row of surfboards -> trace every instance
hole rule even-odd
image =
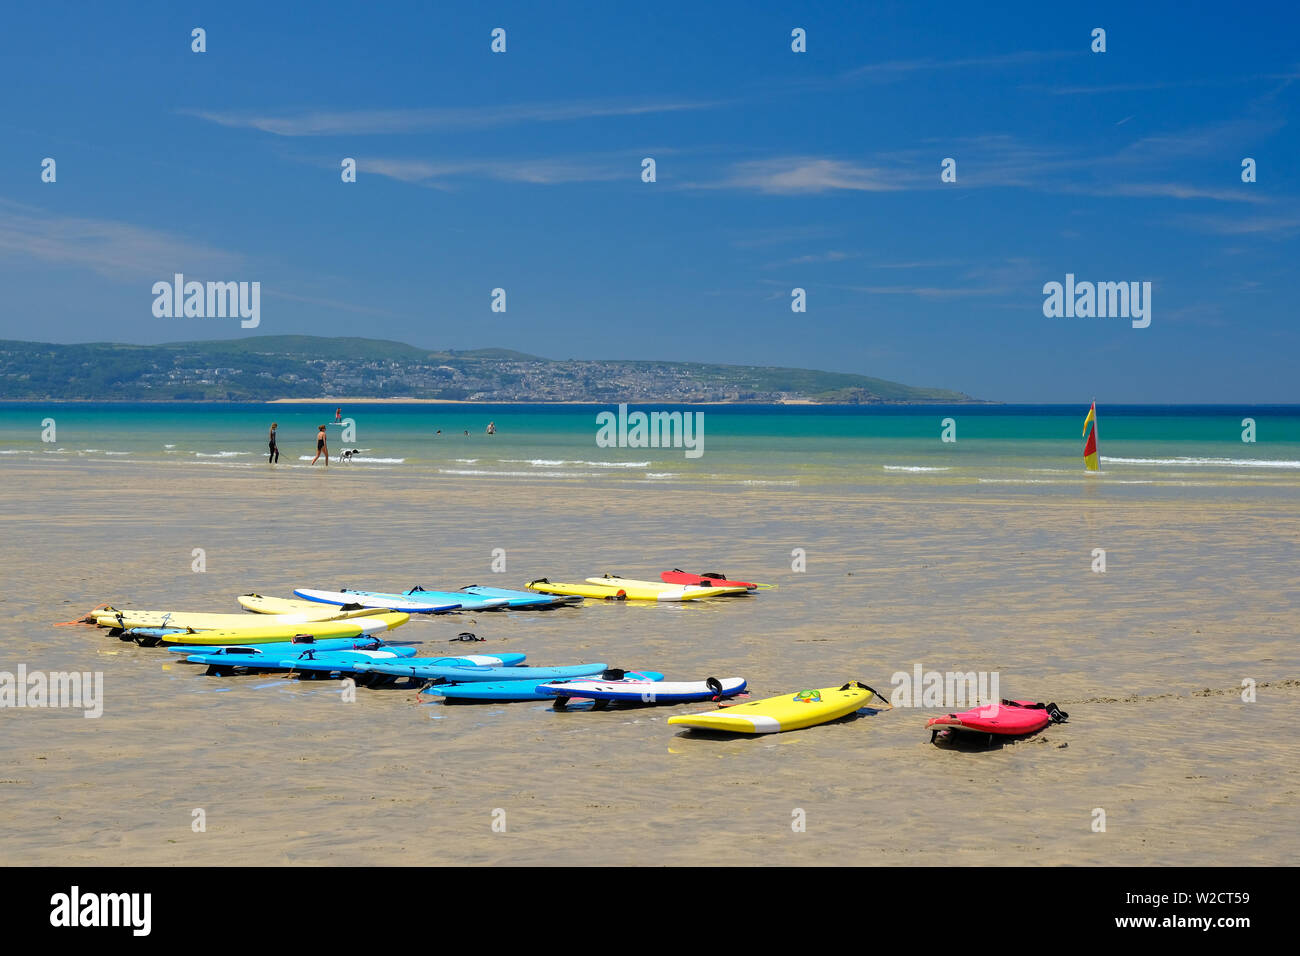
[[[743,677],[708,678],[692,681],[667,681],[661,671],[612,669],[605,662],[545,667],[529,666],[523,653],[419,658],[415,647],[386,644],[379,635],[410,620],[407,613],[349,605],[282,599],[253,594],[240,595],[239,604],[255,615],[229,615],[103,607],[89,617],[121,638],[168,644],[171,651],[217,675],[245,672],[288,672],[307,678],[349,676],[361,684],[377,686],[403,679],[428,683],[424,690],[449,702],[550,700],[561,710],[572,701],[589,701],[596,710],[615,704],[670,705],[707,701],[719,704],[744,693],[748,684]],[[738,704],[701,714],[672,716],[668,723],[693,729],[752,734],[795,730],[845,717],[867,705],[874,691],[856,681],[844,685]],[[277,627],[299,632],[289,640],[269,640]],[[257,618],[278,620],[274,627],[257,626]]]
[[[524,653],[478,654],[455,657],[417,657],[415,648],[372,642],[315,641],[307,644],[206,647],[171,647],[174,652],[185,654],[187,662],[207,665],[209,674],[223,675],[242,672],[286,671],[308,679],[349,677],[359,684],[372,687],[385,686],[403,679],[426,683],[424,691],[451,701],[507,702],[552,699],[560,709],[573,697],[596,702],[599,709],[613,702],[675,704],[707,700],[720,700],[741,694],[747,686],[744,677],[666,682],[661,672],[615,670],[603,662],[556,666],[528,666]]]
[[[120,637],[146,644],[164,643],[190,663],[206,665],[210,674],[283,671],[305,678],[350,677],[362,685],[381,686],[403,679],[428,683],[424,690],[448,701],[500,702],[550,699],[561,710],[574,700],[589,701],[596,710],[615,704],[666,705],[708,701],[722,705],[716,711],[670,717],[667,723],[695,730],[755,734],[796,730],[844,718],[866,708],[878,693],[858,681],[727,706],[723,702],[744,693],[748,684],[742,676],[688,681],[667,681],[662,673],[648,670],[628,671],[608,667],[604,662],[544,667],[526,665],[524,653],[420,657],[414,647],[386,644],[381,635],[409,621],[410,612],[392,610],[383,602],[384,592],[313,592],[348,596],[348,601],[310,598],[300,590],[297,599],[282,599],[249,593],[237,599],[248,615],[100,607],[86,618]],[[962,732],[1000,736],[1023,736],[1067,717],[1054,706],[1024,701],[1007,701],[929,720],[933,739]],[[492,588],[468,588],[460,592],[408,592],[455,594],[527,608],[534,593]],[[376,607],[351,597],[380,594]],[[721,587],[749,590],[757,586],[730,582]],[[554,595],[573,602],[590,595]],[[616,579],[621,590],[628,579]]]
[[[677,602],[745,595],[760,588],[755,584],[728,581],[719,575],[697,575],[679,571],[664,572],[660,582],[627,578],[611,574],[588,578],[582,583],[553,582],[545,578],[527,582],[525,591],[471,585],[458,591],[439,591],[416,586],[401,592],[348,589],[332,590],[301,588],[293,590],[296,597],[313,602],[345,606],[355,604],[365,607],[412,613],[439,614],[454,611],[480,611],[504,609],[539,609],[583,603],[584,599]]]
[[[325,640],[306,644],[209,647],[172,646],[172,651],[185,654],[187,662],[206,665],[211,674],[274,671],[294,672],[301,677],[349,677],[366,686],[383,686],[404,678],[429,682],[422,690],[450,702],[507,702],[551,699],[556,709],[565,709],[572,700],[588,702],[598,711],[613,704],[672,705],[707,701],[718,703],[742,694],[748,685],[743,677],[708,678],[695,681],[667,681],[660,671],[611,669],[603,662],[553,667],[528,667],[524,653],[435,658],[416,658],[414,648],[386,645],[379,641],[364,643]],[[705,713],[669,717],[668,724],[697,730],[749,734],[763,734],[800,729],[843,718],[866,707],[875,691],[858,682],[734,705]]]
[[[274,642],[302,635],[317,637],[353,637],[376,634],[407,622],[411,613],[436,614],[454,611],[480,611],[510,609],[542,609],[580,604],[590,597],[618,600],[686,601],[708,596],[730,596],[749,592],[739,584],[722,587],[688,587],[607,576],[597,580],[617,583],[572,585],[533,581],[526,591],[472,585],[454,593],[415,588],[399,593],[344,589],[336,591],[307,588],[295,589],[295,599],[282,599],[251,593],[238,596],[241,606],[255,615],[163,610],[122,609],[106,604],[87,615],[87,622],[124,631],[142,643],[175,642],[193,632],[211,632],[203,641],[214,644]]]
[[[329,638],[303,644],[206,647],[171,647],[191,663],[208,665],[208,674],[275,671],[295,672],[302,677],[350,677],[367,686],[382,686],[403,679],[429,682],[422,692],[442,697],[447,702],[508,702],[550,699],[559,711],[575,700],[590,702],[597,711],[613,704],[673,705],[705,701],[717,703],[743,694],[748,684],[743,677],[710,678],[700,681],[665,681],[661,672],[612,670],[604,662],[553,667],[525,666],[525,653],[432,658],[417,658],[415,648]],[[865,683],[851,681],[841,686],[801,690],[795,693],[723,707],[709,712],[669,717],[668,724],[698,730],[729,733],[762,734],[798,730],[847,717],[868,707],[873,697],[885,698]],[[1017,737],[1038,732],[1052,722],[1069,718],[1054,705],[1022,701],[1001,702],[928,720],[932,741],[960,734]]]

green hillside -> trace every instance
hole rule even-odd
[[[480,401],[610,401],[649,402],[733,401],[738,402],[806,401],[850,403],[912,402],[957,403],[974,400],[951,390],[910,386],[861,375],[810,370],[676,362],[550,360],[503,348],[432,351],[403,343],[369,338],[284,335],[152,345],[97,343],[66,345],[0,340],[0,400],[186,400],[257,401],[284,398],[363,397],[404,397]]]

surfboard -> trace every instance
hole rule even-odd
[[[342,621],[318,622],[294,625],[274,624],[258,628],[245,628],[230,630],[207,630],[173,634],[163,637],[167,643],[201,645],[242,645],[290,641],[299,634],[309,634],[315,638],[338,637],[354,637],[365,635],[380,634],[409,620],[409,614],[389,612],[376,615]]]
[[[392,673],[382,665],[412,664],[417,661],[423,662],[420,666],[437,666],[464,672],[487,670],[497,673],[513,672],[526,656],[521,653],[504,653],[497,655],[469,655],[462,657],[424,658],[405,658],[400,660],[358,659],[342,662],[328,658],[320,659],[301,657],[286,660],[281,663],[293,665],[287,669],[311,676],[333,673],[353,675],[359,684],[381,685],[394,682],[402,678],[411,678],[410,673]]]
[[[623,589],[603,584],[595,585],[552,582],[544,578],[528,582],[525,587],[530,590],[546,594],[608,600],[624,600],[628,596]]]
[[[448,703],[471,702],[510,702],[554,699],[538,690],[548,679],[536,678],[527,680],[496,681],[431,685],[420,692],[442,696]],[[606,674],[623,673],[627,683],[643,687],[663,679],[663,674],[653,671],[607,671]]]
[[[674,585],[658,582],[636,580],[608,574],[600,577],[590,577],[585,580],[589,584],[604,584],[622,589],[629,600],[684,601],[746,592],[744,588],[697,587]]]
[[[564,678],[588,676],[603,673],[607,668],[607,664],[599,663],[545,667],[507,666],[479,666],[449,665],[442,663],[442,659],[420,658],[410,658],[400,661],[359,664],[358,669],[363,672],[374,672],[425,680],[443,680],[456,683],[501,680],[527,680],[532,679],[555,680]]]
[[[486,597],[507,599],[510,609],[538,609],[580,605],[584,602],[581,596],[573,595],[554,595],[483,586],[472,585],[462,588],[460,592]]]
[[[372,650],[341,650],[328,651],[316,650],[304,651],[301,657],[287,656],[283,653],[268,653],[256,647],[222,647],[209,652],[194,653],[187,656],[186,660],[191,663],[208,665],[210,674],[226,674],[238,669],[253,671],[292,670],[303,660],[322,665],[332,664],[343,668],[356,661],[387,659],[395,660],[415,655],[415,649],[407,647],[388,647]]]
[[[574,698],[654,705],[668,705],[707,700],[719,700],[735,696],[743,692],[746,686],[745,678],[710,678],[700,681],[657,682],[652,686],[636,686],[636,682],[581,679],[539,685],[538,692],[556,698],[560,707],[566,699]]]
[[[173,610],[149,610],[105,608],[93,612],[96,623],[102,627],[126,629],[137,627],[174,628],[201,630],[259,628],[280,624],[290,625],[339,620],[339,616],[326,605],[320,605],[320,611],[288,614],[258,615],[243,613],[214,613]]]
[[[429,590],[421,587],[416,587],[400,594],[387,596],[423,601],[439,604],[458,604],[461,611],[479,611],[504,609],[509,606],[509,600],[504,597],[496,597],[471,593]],[[375,592],[361,592],[369,595]]]
[[[299,653],[309,648],[322,651],[391,649],[394,645],[388,645],[380,637],[363,635],[353,638],[308,638],[302,641],[288,641],[253,644],[200,645],[170,644],[164,649],[174,654],[215,653],[219,648],[234,649],[242,647],[246,649],[255,648],[262,654],[281,657]],[[412,650],[412,655],[419,650],[406,645],[397,645]]]
[[[1045,704],[1028,701],[1004,700],[997,703],[974,708],[966,711],[933,718],[927,721],[927,729],[931,730],[932,743],[941,733],[954,732],[972,733],[1004,736],[1021,736],[1038,732],[1054,721],[1062,722],[1069,717],[1053,704]]]
[[[807,690],[736,705],[712,712],[670,717],[667,723],[693,729],[749,734],[775,733],[801,729],[832,721],[852,714],[866,705],[876,692],[855,680],[841,686]]]
[[[266,596],[255,593],[249,593],[237,596],[237,601],[245,610],[260,614],[277,614],[296,613],[319,614],[332,613],[332,619],[344,619],[381,613],[384,608],[365,607],[359,604],[349,605],[335,605],[298,599],[286,599]]]
[[[681,585],[728,588],[742,588],[749,592],[758,589],[759,585],[753,583],[729,580],[723,575],[713,573],[697,574],[684,572],[679,569],[662,572],[660,576],[665,583],[677,585]]]
[[[462,605],[458,602],[432,601],[405,598],[399,595],[393,595],[381,597],[368,595],[362,592],[348,591],[336,591],[302,588],[293,590],[295,595],[310,601],[333,605],[342,605],[361,604],[366,607],[381,608],[409,613],[446,613],[456,610]]]

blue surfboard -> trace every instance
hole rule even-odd
[[[255,648],[221,648],[214,652],[210,651],[191,654],[186,657],[187,662],[208,665],[212,673],[219,673],[228,669],[241,668],[252,670],[285,670],[300,667],[306,662],[332,668],[345,667],[362,661],[383,660],[395,660],[412,657],[415,653],[415,648],[401,646],[374,650],[341,650],[325,651],[313,649],[296,656],[268,655]]]
[[[503,702],[549,700],[554,698],[539,691],[539,686],[548,683],[542,679],[495,681],[449,684],[435,684],[424,689],[422,693],[440,695],[447,703],[467,702]],[[626,679],[640,679],[642,688],[645,681],[660,681],[664,678],[661,673],[650,671],[626,672]]]
[[[305,657],[281,659],[282,668],[312,674],[337,672],[355,675],[367,683],[389,683],[403,677],[411,678],[410,667],[399,673],[391,672],[385,665],[410,665],[417,661],[428,662],[421,666],[442,668],[459,672],[487,671],[493,673],[510,672],[527,657],[521,653],[503,653],[496,655],[470,655],[459,657],[391,659],[387,660],[361,659],[337,660],[327,655],[317,655],[315,659]]]
[[[581,596],[549,595],[533,592],[474,585],[462,588],[460,593],[491,598],[503,598],[507,600],[510,609],[539,609],[583,604],[585,600]]]
[[[222,652],[237,652],[236,648],[242,648],[245,652],[254,650],[263,656],[282,657],[294,655],[310,649],[321,651],[356,650],[393,650],[397,647],[404,647],[405,651],[401,656],[413,656],[416,649],[408,646],[388,644],[378,637],[359,636],[351,638],[320,638],[304,641],[288,641],[242,645],[235,643],[224,645],[168,645],[164,648],[169,652],[184,654],[212,654]]]
[[[504,596],[493,596],[470,592],[438,591],[416,587],[397,595],[388,595],[410,600],[423,601],[434,603],[459,603],[461,611],[474,611],[504,609],[511,604]]]
[[[598,663],[552,667],[484,666],[447,665],[438,659],[411,658],[399,661],[379,661],[357,665],[358,672],[377,673],[427,680],[444,680],[450,682],[479,682],[499,680],[560,679],[602,674],[607,668],[606,664]]]

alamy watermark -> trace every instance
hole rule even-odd
[[[83,892],[74,884],[67,893],[57,893],[50,897],[51,910],[49,920],[51,926],[56,928],[107,927],[130,928],[134,936],[148,936],[151,931],[152,894],[147,892],[99,893]]]
[[[154,316],[160,318],[215,318],[240,317],[242,328],[257,328],[260,324],[260,281],[216,282],[185,281],[183,273],[175,273],[172,282],[160,281],[153,284],[152,293],[155,297],[152,309]]]
[[[97,718],[103,715],[103,672],[28,672],[25,664],[19,664],[16,673],[0,670],[0,708],[58,708],[81,709],[85,718]]]
[[[1050,318],[1109,318],[1129,318],[1133,328],[1147,328],[1151,322],[1151,281],[1107,282],[1075,281],[1074,273],[1067,273],[1064,284],[1056,281],[1048,281],[1042,288],[1045,299],[1042,307],[1044,316]]]
[[[602,411],[596,415],[596,446],[603,448],[685,448],[685,458],[700,458],[704,452],[704,412],[629,411],[626,402],[618,405],[618,412]]]
[[[900,671],[894,673],[890,679],[893,688],[889,702],[895,707],[931,708],[936,707],[951,708],[995,705],[1000,703],[999,672],[951,672],[923,671],[921,663],[916,663],[911,673]]]

